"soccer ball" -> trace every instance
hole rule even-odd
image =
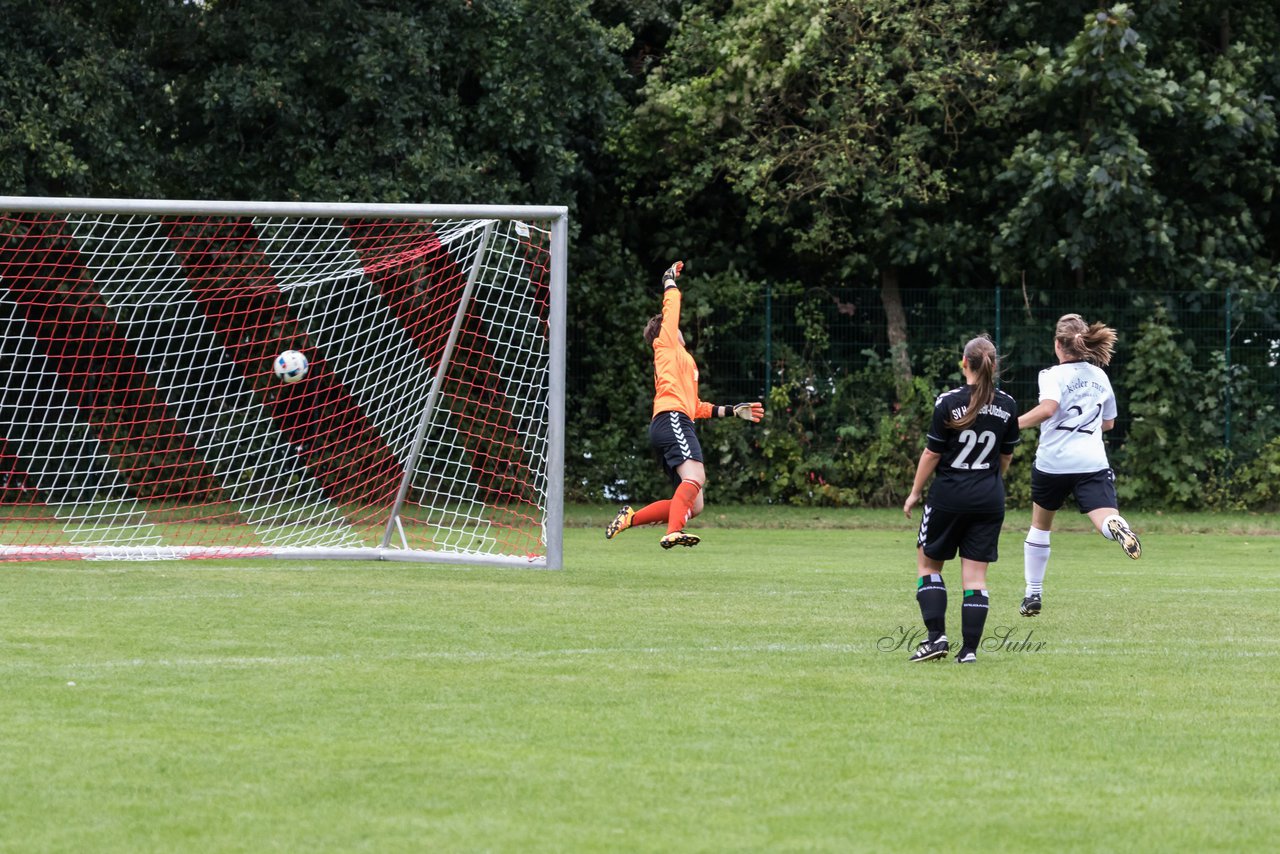
[[[304,354],[295,350],[285,350],[274,360],[273,370],[277,378],[286,383],[293,383],[302,379],[308,371],[309,365],[308,361]]]

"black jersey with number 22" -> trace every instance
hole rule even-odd
[[[972,386],[963,386],[943,393],[937,398],[927,440],[927,448],[941,455],[926,502],[932,506],[962,511],[983,511],[1004,510],[1005,490],[1000,468],[1000,455],[1011,454],[1020,440],[1015,401],[1006,393],[997,389],[991,403],[983,408],[973,423],[962,429],[947,426],[947,422],[959,419],[968,409]]]

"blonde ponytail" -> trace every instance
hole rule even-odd
[[[1117,335],[1115,331],[1101,322],[1087,324],[1079,314],[1068,314],[1060,317],[1055,329],[1055,339],[1067,357],[1074,360],[1086,361],[1101,367],[1108,366],[1113,355]]]

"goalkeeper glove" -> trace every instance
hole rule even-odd
[[[751,403],[742,403],[738,404],[733,407],[733,413],[738,417],[757,424],[762,419],[764,412],[763,404],[759,402],[753,402]]]
[[[681,274],[684,265],[682,261],[677,261],[662,274],[662,282],[664,291],[669,288],[677,287],[676,280]]]

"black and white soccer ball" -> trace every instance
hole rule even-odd
[[[274,361],[273,366],[274,373],[278,379],[285,383],[294,383],[304,378],[308,372],[309,364],[305,355],[297,350],[285,350],[279,354]]]

